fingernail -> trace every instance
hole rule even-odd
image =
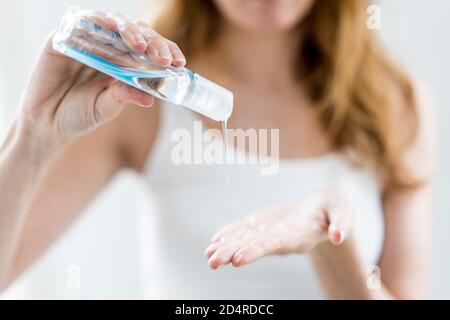
[[[340,231],[334,228],[332,236],[333,237],[332,241],[337,245],[341,244],[343,241],[344,237],[343,232]]]
[[[339,244],[341,244],[345,239],[345,233],[342,231],[340,231],[340,240]]]
[[[108,18],[108,22],[110,27],[113,28],[117,28],[117,22],[112,18]]]
[[[154,102],[154,99],[152,98],[146,98],[141,102],[140,106],[146,108],[153,106]]]
[[[176,51],[175,54],[175,58],[177,61],[185,63],[186,62],[186,58],[184,56],[181,52]]]

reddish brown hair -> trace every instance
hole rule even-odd
[[[386,55],[374,34],[366,25],[368,1],[360,0],[316,0],[311,11],[299,26],[299,50],[297,68],[300,81],[319,113],[322,124],[335,148],[342,151],[352,151],[359,163],[370,163],[379,171],[387,188],[409,188],[415,185],[405,169],[402,161],[404,152],[415,133],[417,120],[412,86],[408,78]],[[188,57],[212,45],[219,34],[222,20],[219,13],[212,0],[171,0],[155,26],[156,30],[166,37],[176,42]]]

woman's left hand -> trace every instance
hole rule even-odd
[[[288,205],[274,207],[254,214],[243,220],[224,227],[215,234],[210,245],[205,252],[210,268],[217,269],[221,266],[231,263],[235,267],[246,265],[268,255],[302,254],[310,252],[321,242],[328,241],[336,245],[340,245],[351,232],[354,218],[354,210],[347,199],[335,192],[329,191],[323,191],[308,197],[302,201]]]

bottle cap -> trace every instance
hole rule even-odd
[[[194,86],[190,98],[183,104],[187,107],[199,113],[216,121],[226,121],[230,117],[233,110],[233,103],[234,97],[232,92],[213,82],[197,74],[194,74]]]

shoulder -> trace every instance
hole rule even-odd
[[[436,124],[434,104],[431,91],[427,84],[422,80],[416,77],[410,77],[413,90],[413,98],[414,105],[417,115],[417,126],[416,133],[410,147],[405,155],[405,160],[407,164],[419,178],[429,178],[434,174],[436,157]]]

